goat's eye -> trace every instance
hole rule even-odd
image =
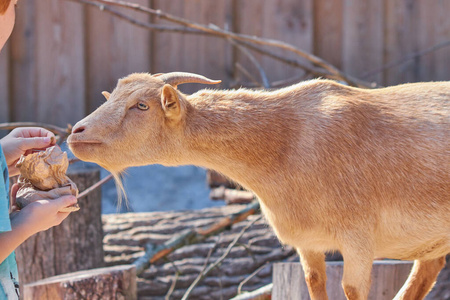
[[[147,104],[140,102],[137,104],[137,107],[141,110],[148,110],[149,108],[149,106]]]

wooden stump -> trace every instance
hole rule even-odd
[[[372,270],[372,281],[371,288],[368,299],[373,300],[391,300],[399,290],[406,280],[412,267],[413,262],[405,261],[375,261]],[[274,265],[273,280],[273,300],[308,300],[310,299],[302,268],[300,263],[278,263]],[[337,300],[346,300],[341,284],[343,272],[343,262],[327,262],[326,270],[327,276],[327,292],[330,299]]]
[[[19,278],[21,285],[52,276],[87,269],[104,267],[104,256],[102,243],[103,235],[101,217],[101,190],[97,189],[84,198],[79,199],[80,210],[70,214],[68,218],[60,225],[34,235],[16,249],[16,254],[19,272]],[[100,180],[100,168],[86,167],[83,163],[69,166],[68,175],[77,185],[80,192]]]
[[[115,299],[133,300],[137,298],[136,270],[134,265],[124,265],[112,267],[102,268],[76,272],[52,277],[25,285],[24,290],[24,300],[45,300],[50,299],[55,300],[62,299],[66,300],[79,299],[97,299],[102,300]]]

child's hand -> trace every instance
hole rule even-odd
[[[28,238],[30,236],[38,232],[46,230],[61,223],[70,213],[58,212],[63,208],[70,206],[78,202],[75,196],[64,196],[53,200],[39,200],[31,203],[22,209],[11,213],[11,224],[14,230],[16,230]]]
[[[6,136],[0,140],[0,144],[3,150],[8,167],[9,175],[12,176],[19,174],[18,170],[15,166],[21,155],[27,155],[34,149],[45,149],[55,144],[54,134],[46,129],[34,127],[23,127],[21,128],[17,128],[13,130]]]

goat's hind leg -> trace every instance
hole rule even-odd
[[[417,260],[415,261],[411,272],[407,280],[403,286],[394,299],[395,300],[407,300],[412,299],[417,300],[424,299],[435,283],[439,273],[445,265],[445,256],[432,260]]]
[[[305,279],[311,299],[314,300],[328,300],[326,289],[326,268],[325,257],[324,253],[297,249],[300,256],[301,262],[305,275]]]

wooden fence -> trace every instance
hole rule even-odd
[[[100,92],[114,87],[118,78],[137,71],[153,72],[189,71],[224,80],[221,87],[228,87],[235,77],[245,78],[236,67],[237,62],[252,72],[249,61],[225,40],[206,36],[150,31],[137,27],[97,9],[66,0],[21,0],[17,9],[17,23],[12,37],[0,55],[0,121],[38,121],[63,126],[69,123],[73,124],[104,102]],[[450,0],[444,0],[191,0],[129,0],[136,3],[158,9],[203,24],[211,23],[236,32],[280,40],[320,56],[345,72],[363,79],[385,85],[417,81],[450,80],[450,47],[444,47],[391,68],[377,71],[383,65],[407,57],[450,39]],[[255,55],[267,72],[270,81],[282,80],[301,74],[299,70],[269,58]],[[165,22],[146,15],[134,12],[129,15],[143,21]]]

